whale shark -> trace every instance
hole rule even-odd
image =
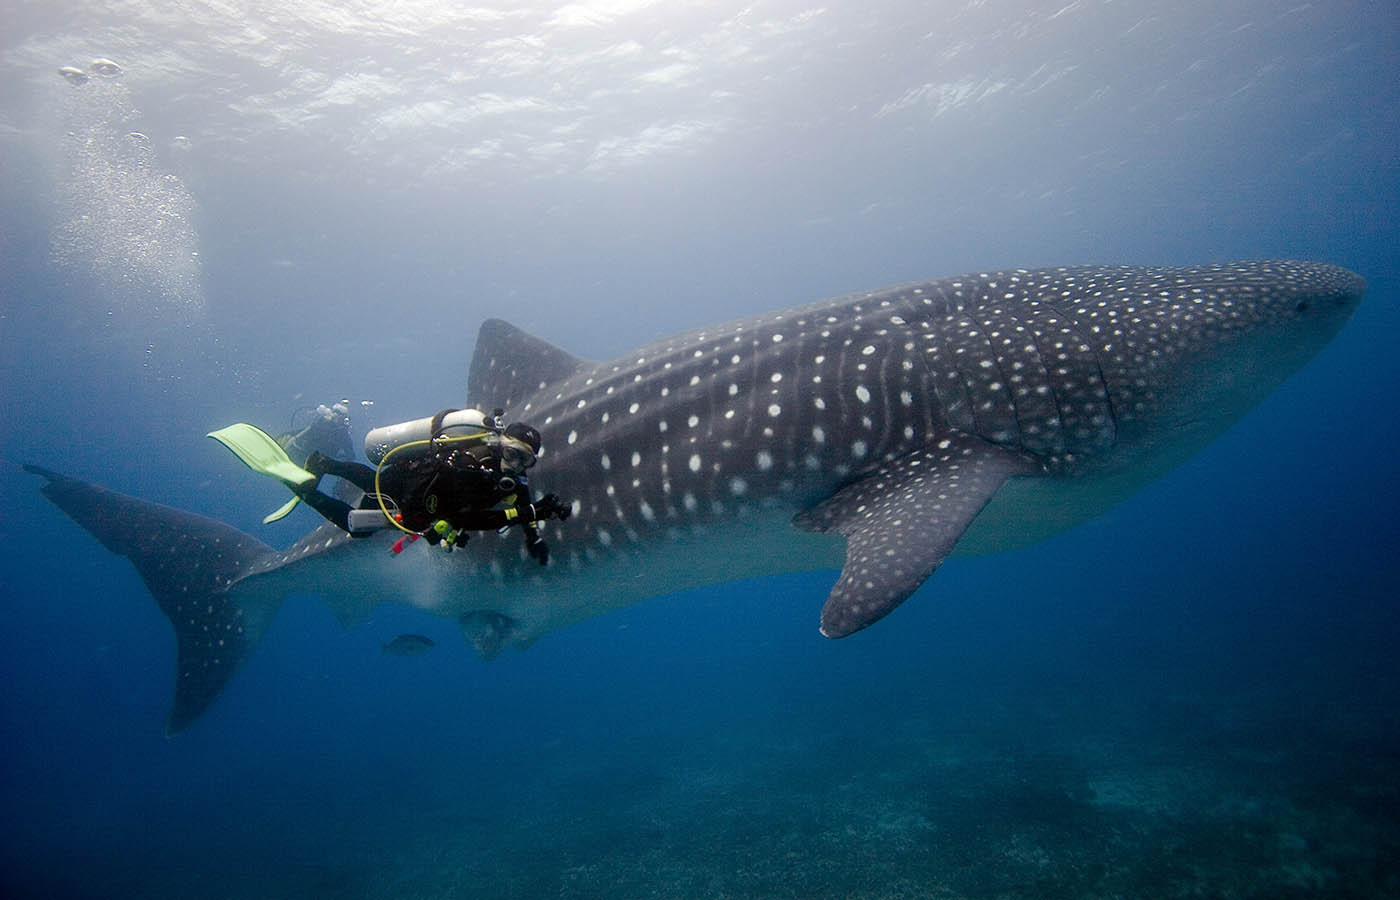
[[[288,593],[318,593],[348,628],[384,601],[401,602],[457,620],[468,642],[487,660],[508,647],[525,648],[546,632],[655,596],[726,581],[797,571],[840,570],[820,613],[820,633],[838,639],[890,615],[952,554],[999,552],[1046,538],[1096,516],[1188,458],[1231,425],[1326,345],[1349,319],[1366,289],[1362,277],[1334,265],[1295,261],[1249,261],[1188,267],[1084,266],[983,272],[850,295],[708,327],[655,341],[611,361],[589,361],[496,318],[482,323],[467,376],[466,402],[535,425],[545,438],[532,481],[573,501],[570,519],[547,526],[553,557],[543,568],[527,556],[517,535],[486,533],[451,554],[420,541],[398,556],[387,551],[394,533],[356,540],[326,523],[283,550],[212,519],[126,495],[40,467],[43,494],[109,550],[129,558],[174,629],[178,647],[174,698],[166,732],[178,733],[203,713],[246,660]]]

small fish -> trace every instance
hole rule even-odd
[[[403,657],[422,655],[432,649],[436,645],[433,640],[425,636],[417,634],[400,634],[381,647],[385,653]]]

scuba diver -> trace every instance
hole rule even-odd
[[[296,496],[264,522],[282,519],[300,500],[354,537],[392,526],[407,534],[393,548],[397,554],[407,541],[421,537],[448,550],[465,545],[471,531],[497,530],[519,524],[525,536],[527,553],[542,565],[548,562],[549,548],[538,532],[538,523],[551,518],[565,520],[572,508],[552,493],[533,501],[526,472],[534,464],[541,446],[539,432],[525,423],[500,424],[500,409],[489,415],[472,409],[443,411],[434,416],[372,430],[366,437],[366,453],[375,466],[337,459],[313,449],[302,468],[294,464],[277,442],[256,427],[241,422],[208,435],[224,444],[254,470],[282,481]],[[358,507],[319,491],[320,479],[328,474],[349,482],[364,492]]]
[[[342,399],[329,406],[321,403],[315,407],[301,407],[293,416],[293,430],[278,436],[276,440],[294,460],[305,460],[315,451],[331,457],[344,460],[353,459],[355,452],[350,433],[349,400]],[[296,431],[296,418],[307,409],[312,409],[312,416],[308,424]]]

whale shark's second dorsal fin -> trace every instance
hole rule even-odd
[[[503,320],[493,318],[485,321],[480,328],[468,376],[468,403],[478,408],[489,410],[495,407],[512,408],[539,391],[565,380],[590,363]]]

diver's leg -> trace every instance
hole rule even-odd
[[[308,506],[320,513],[324,518],[344,531],[349,532],[348,515],[352,508],[345,502],[322,493],[311,486],[305,489],[296,491],[301,500]]]
[[[307,459],[305,469],[316,475],[331,475],[347,481],[366,493],[374,491],[375,469],[357,462],[334,459],[314,451]]]

